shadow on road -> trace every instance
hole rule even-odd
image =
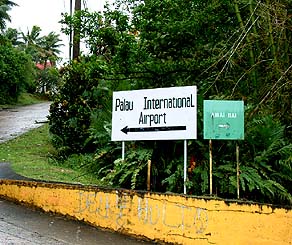
[[[18,174],[13,171],[9,163],[1,163],[0,161],[0,179],[5,179],[22,180],[32,180],[30,179],[25,177]]]

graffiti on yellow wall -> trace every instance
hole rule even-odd
[[[137,217],[139,222],[145,225],[156,226],[161,226],[161,224],[166,227],[174,229],[178,229],[182,230],[189,229],[196,233],[203,233],[206,229],[208,225],[208,214],[206,209],[199,207],[190,207],[179,203],[157,202],[153,204],[154,201],[149,198],[145,198],[137,197],[137,203],[133,202],[133,199],[128,194],[116,195],[115,199],[112,198],[112,194],[107,193],[79,191],[78,206],[74,213],[80,214],[85,213],[95,214],[99,218],[113,220],[117,226],[122,228],[127,221],[128,214],[132,216]]]

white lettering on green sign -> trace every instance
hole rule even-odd
[[[237,140],[244,139],[244,105],[243,101],[219,100],[204,100],[204,139],[233,140]]]
[[[230,118],[237,118],[237,113],[227,113],[227,117]]]
[[[226,117],[226,113],[227,114],[227,118],[237,118],[237,113],[231,112],[230,113],[228,112],[229,113],[221,112],[212,112],[211,114],[211,118],[224,118]]]

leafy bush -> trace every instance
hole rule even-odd
[[[17,101],[18,97],[21,93],[21,92],[28,91],[35,89],[35,73],[34,66],[29,56],[24,53],[19,51],[13,47],[9,42],[3,42],[5,43],[0,45],[0,82],[1,80],[0,88],[0,104],[8,103],[13,101]]]
[[[96,73],[95,66],[92,65],[94,61],[86,63],[83,59],[83,62],[74,62],[63,70],[63,83],[55,97],[50,109],[49,124],[50,122],[50,131],[52,134],[54,146],[59,149],[61,154],[67,155],[73,153],[92,152],[94,149],[94,145],[92,141],[88,141],[90,134],[90,129],[92,114],[96,111],[102,110],[102,105],[105,104],[104,100],[108,101],[110,98],[110,92],[101,88],[98,80],[92,77],[92,72]]]

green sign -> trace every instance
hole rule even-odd
[[[204,100],[204,139],[208,139],[239,140],[244,140],[244,105],[243,101],[211,100]]]

